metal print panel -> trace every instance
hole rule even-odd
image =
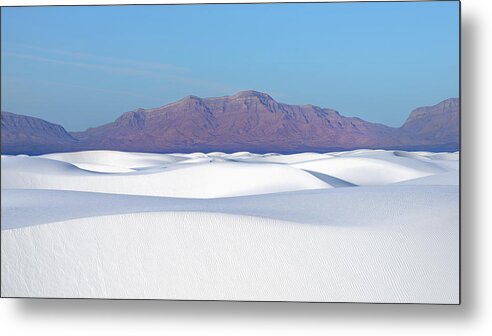
[[[339,302],[459,304],[459,183],[460,145],[459,54],[460,4],[456,1],[378,2],[113,6],[1,7],[1,297]]]

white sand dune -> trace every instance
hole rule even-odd
[[[252,157],[250,156],[243,156],[242,161],[255,162],[275,163],[290,164],[297,163],[306,161],[310,161],[320,159],[330,158],[334,156],[329,154],[309,153],[302,153],[287,155],[275,154],[274,153],[265,155]]]
[[[83,170],[71,163],[44,158],[9,157],[2,160],[2,188],[19,189],[44,189],[71,190],[125,194],[159,196],[198,198],[237,196],[311,189],[331,188],[330,185],[316,178],[311,174],[286,165],[227,162],[205,162],[201,159],[189,159],[193,162],[188,164],[178,163],[172,166],[156,167],[151,170],[134,171],[124,174],[109,174],[105,167],[101,172]],[[94,164],[91,168],[98,167]]]
[[[97,164],[105,166],[113,166],[122,168],[133,169],[160,166],[175,163],[190,158],[190,156],[184,156],[169,154],[158,155],[146,153],[133,153],[113,151],[101,151],[85,151],[81,152],[59,153],[42,155],[41,157],[62,161],[74,164],[83,163]]]
[[[429,186],[446,185],[450,186],[451,185],[459,186],[459,171],[450,171],[445,173],[433,175],[405,181],[394,184],[397,185],[425,185]]]
[[[413,179],[434,174],[440,172],[438,167],[421,166],[417,168],[392,162],[385,160],[363,157],[342,157],[317,160],[294,164],[295,167],[321,173],[335,177],[357,185],[383,185]]]
[[[1,194],[2,240],[1,291],[5,296],[255,300],[457,303],[459,299],[459,187],[459,153],[439,153],[372,150],[326,153],[305,153],[292,155],[241,153],[146,154],[103,151],[51,154],[37,157],[2,155]]]
[[[183,299],[226,300],[257,300],[389,302],[454,303],[458,300],[458,241],[456,224],[442,223],[446,227],[437,229],[432,224],[427,230],[408,230],[400,227],[392,230],[369,227],[338,227],[301,224],[244,216],[204,213],[159,212],[108,216],[60,222],[2,232],[2,294],[8,296]]]
[[[410,222],[412,226],[426,225],[436,213],[445,212],[439,216],[451,221],[457,211],[447,212],[451,206],[457,207],[458,195],[456,186],[420,186],[376,186],[375,187],[323,189],[215,199],[193,199],[83,192],[77,191],[16,189],[2,189],[2,229],[9,229],[44,224],[72,219],[129,213],[177,211],[189,212],[193,211],[223,213],[269,218],[306,224],[337,226],[361,226],[390,227],[401,221],[400,217],[413,218]],[[416,213],[410,205],[420,210]]]

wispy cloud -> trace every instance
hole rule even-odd
[[[202,91],[222,93],[232,93],[238,90],[227,85],[206,79],[201,79],[194,75],[192,69],[185,67],[165,63],[109,57],[69,50],[46,48],[22,44],[15,44],[16,51],[2,51],[2,56],[7,57],[11,57],[40,62],[87,69],[114,74],[143,77],[161,78],[166,80],[174,85],[181,85],[191,92]]]
[[[64,65],[72,66],[103,71],[107,72],[124,74],[131,75],[152,75],[152,71],[145,71],[133,68],[127,67],[117,67],[109,65],[83,62],[66,60],[48,58],[26,54],[11,52],[2,52],[2,56],[9,56],[13,57],[20,58],[42,62]]]
[[[177,73],[186,73],[192,71],[188,68],[171,64],[156,62],[151,62],[119,58],[110,57],[68,50],[37,47],[23,44],[17,45],[26,49],[54,56],[59,56],[79,60],[83,60],[87,62],[99,64],[115,64],[129,66],[133,68],[141,68],[151,70],[162,70]]]
[[[130,90],[110,89],[106,88],[102,88],[95,86],[88,86],[66,82],[62,82],[45,79],[38,79],[30,77],[28,79],[20,77],[2,74],[1,76],[2,84],[7,81],[11,81],[15,82],[20,83],[27,81],[36,83],[42,85],[47,86],[51,86],[63,88],[68,86],[73,88],[96,92],[105,93],[116,95],[132,96],[134,97],[153,100],[157,103],[161,102],[162,98]]]

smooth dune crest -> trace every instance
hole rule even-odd
[[[259,155],[246,152],[230,154],[218,153],[205,154],[201,153],[185,154],[151,154],[102,151],[42,155],[38,157],[18,156],[5,156],[2,160],[2,187],[12,189],[43,189],[66,190],[154,196],[194,198],[210,198],[239,196],[360,185],[384,185],[447,173],[451,177],[457,174],[458,165],[453,156],[434,157],[428,153],[403,155],[399,152],[385,151],[359,151],[327,154],[309,153],[289,155],[277,155],[273,154]]]

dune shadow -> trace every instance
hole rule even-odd
[[[306,172],[312,175],[322,181],[336,188],[345,187],[356,187],[359,185],[351,183],[342,179],[337,178],[333,176],[313,171],[305,169],[302,169]]]

